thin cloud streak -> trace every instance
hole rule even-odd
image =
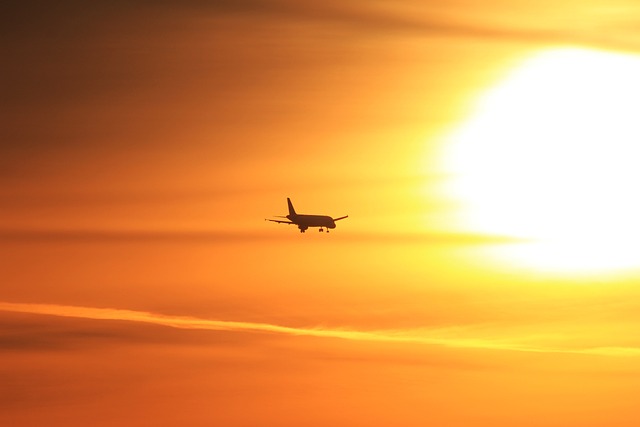
[[[457,11],[454,7],[444,8],[440,6],[422,8],[419,13],[409,12],[400,8],[381,8],[366,2],[349,3],[332,1],[322,2],[279,0],[244,0],[207,2],[199,0],[192,0],[180,3],[139,1],[119,2],[80,2],[76,0],[66,0],[62,2],[66,7],[52,7],[47,3],[43,3],[37,8],[19,3],[8,9],[6,14],[9,18],[3,21],[5,32],[8,36],[35,37],[49,37],[52,32],[59,38],[76,39],[77,33],[92,34],[109,22],[118,21],[123,15],[158,19],[162,16],[171,16],[174,21],[183,22],[195,15],[199,17],[224,16],[228,18],[250,18],[276,22],[280,21],[313,22],[329,25],[341,25],[346,28],[371,32],[404,33],[413,33],[431,36],[465,37],[551,44],[581,44],[637,51],[640,47],[633,31],[615,21],[604,18],[589,28],[572,25],[570,20],[563,20],[564,26],[549,27],[549,22],[541,16],[536,21],[536,9],[526,9],[521,13],[532,20],[529,28],[518,25],[509,26],[492,24],[470,14],[454,21],[449,17]],[[515,10],[506,17],[515,20],[520,16]],[[508,7],[505,11],[497,10],[494,15],[509,13]],[[591,28],[603,28],[608,31],[595,31]],[[579,13],[582,9],[576,6],[575,13]]]
[[[261,332],[295,336],[302,336],[322,338],[335,338],[353,341],[365,341],[425,344],[453,348],[461,348],[483,350],[494,350],[545,353],[567,353],[606,356],[640,356],[640,348],[634,347],[602,346],[586,348],[565,349],[541,346],[523,345],[505,340],[493,340],[477,338],[442,337],[442,335],[460,333],[460,328],[392,330],[362,331],[343,328],[312,328],[292,327],[266,323],[206,319],[184,316],[172,316],[149,312],[120,309],[59,305],[0,302],[0,311],[83,319],[139,322],[181,329],[209,331]]]
[[[41,229],[5,230],[0,229],[0,239],[5,241],[58,242],[94,242],[117,241],[127,242],[144,241],[167,241],[212,242],[270,240],[291,241],[299,233],[291,233],[267,231],[235,231],[203,230],[186,231],[136,230],[50,230]],[[341,242],[376,242],[405,244],[409,243],[443,245],[472,245],[520,243],[524,240],[505,236],[462,233],[378,233],[349,232],[338,237]]]
[[[233,11],[237,13],[282,16],[298,21],[302,19],[342,24],[349,28],[360,28],[371,31],[410,32],[427,36],[438,36],[461,37],[527,42],[549,44],[578,44],[612,48],[623,50],[637,51],[640,47],[637,40],[626,29],[615,26],[615,22],[604,21],[597,23],[609,29],[604,36],[602,31],[585,30],[577,26],[564,26],[548,27],[547,20],[535,22],[529,27],[515,26],[502,26],[488,23],[471,15],[454,22],[444,12],[454,10],[437,7],[424,9],[418,14],[411,14],[405,11],[388,9],[380,10],[364,2],[353,4],[333,1],[320,3],[283,0],[269,0],[263,1],[247,0],[241,3],[244,7],[225,8],[229,12]],[[522,12],[529,18],[536,13],[535,9]],[[228,7],[230,2],[221,2]]]

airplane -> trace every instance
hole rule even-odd
[[[264,220],[278,223],[291,224],[297,225],[301,233],[303,233],[310,227],[319,227],[319,231],[323,232],[326,227],[327,234],[330,229],[336,228],[335,221],[341,220],[347,218],[348,216],[343,216],[335,219],[329,216],[323,215],[315,215],[297,214],[289,197],[287,199],[289,215],[285,216],[275,216],[281,218],[287,218],[288,221],[272,219],[266,219]]]

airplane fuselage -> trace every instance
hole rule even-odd
[[[337,228],[334,220],[330,216],[322,215],[313,215],[301,214],[291,215],[291,214],[286,216],[291,222],[297,225],[302,229],[304,227],[305,229],[309,227],[325,227],[331,229]]]

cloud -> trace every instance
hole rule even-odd
[[[421,5],[419,9],[411,2],[401,2],[391,7],[363,1],[348,2],[328,1],[323,2],[288,0],[222,0],[214,1],[192,0],[181,2],[139,0],[135,1],[83,2],[76,0],[64,0],[54,4],[47,2],[15,2],[4,8],[6,18],[2,22],[5,35],[18,34],[29,37],[55,35],[59,37],[74,38],[74,33],[94,33],[97,28],[112,30],[116,22],[131,23],[131,16],[144,17],[145,21],[171,16],[175,22],[185,19],[225,16],[277,21],[314,22],[356,30],[382,32],[412,32],[427,35],[515,40],[558,44],[563,43],[595,44],[626,49],[639,49],[638,42],[631,37],[634,33],[625,26],[616,25],[615,17],[606,16],[593,23],[593,28],[574,23],[569,19],[555,19],[560,25],[550,25],[549,17],[539,11],[554,6],[550,3],[523,9],[488,4],[479,18],[473,9],[439,5],[429,6]],[[579,15],[590,11],[589,4],[561,11],[559,18],[569,14]],[[505,22],[513,22],[511,26],[492,24],[488,18],[502,17]],[[624,6],[618,18],[624,18]],[[522,25],[522,20],[526,20],[526,26]],[[108,22],[107,26],[98,25]]]
[[[0,238],[5,241],[96,242],[162,241],[173,242],[207,242],[252,241],[260,240],[267,241],[290,241],[298,236],[297,230],[293,233],[286,229],[277,232],[273,230],[261,231],[216,231],[198,230],[194,231],[164,230],[102,230],[98,229],[88,230],[58,230],[36,229],[0,230]],[[402,233],[346,232],[335,238],[336,242],[345,243],[353,243],[370,242],[386,244],[462,245],[482,245],[505,244],[521,242],[520,239],[504,236],[467,233]]]
[[[24,230],[0,230],[0,238],[6,241],[41,241],[64,242],[100,242],[119,241],[123,242],[138,241],[169,241],[206,242],[249,241],[274,238],[274,236],[262,233],[211,231],[197,231],[191,232],[187,231],[119,230],[47,230],[28,229]]]
[[[124,321],[155,325],[187,330],[265,333],[304,337],[329,338],[357,341],[400,343],[411,343],[456,348],[545,353],[567,353],[609,356],[640,356],[640,348],[609,345],[575,348],[556,347],[527,343],[526,340],[483,338],[481,333],[473,334],[473,328],[458,327],[450,328],[422,328],[399,330],[358,330],[346,328],[304,327],[293,327],[268,323],[208,319],[184,316],[173,316],[150,312],[119,309],[61,305],[0,302],[0,311],[106,321]]]
[[[633,12],[629,5],[622,4],[618,15],[601,17],[602,14],[593,14],[592,5],[584,4],[557,12],[559,16],[568,18],[555,21],[562,24],[550,25],[548,16],[540,11],[546,8],[556,9],[555,3],[541,4],[539,9],[537,3],[528,8],[512,8],[491,4],[483,5],[483,13],[479,14],[472,8],[436,5],[430,6],[421,5],[418,10],[411,1],[399,2],[393,7],[385,7],[369,2],[349,2],[327,1],[321,3],[310,1],[284,0],[243,0],[238,2],[222,1],[211,3],[207,6],[226,11],[245,14],[282,16],[299,20],[319,21],[342,25],[355,29],[392,32],[410,32],[431,36],[441,36],[464,37],[558,44],[573,43],[604,46],[613,48],[637,50],[640,46],[632,31],[625,26],[620,26],[615,18],[624,18],[624,10]],[[573,18],[584,15],[596,18],[595,22],[572,23]],[[503,25],[490,23],[496,19],[513,24]],[[202,2],[196,1],[192,3],[202,6]],[[607,28],[606,34],[601,29]]]

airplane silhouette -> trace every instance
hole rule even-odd
[[[289,215],[285,216],[275,216],[281,218],[287,218],[288,221],[272,219],[266,219],[264,220],[278,223],[291,224],[297,225],[301,233],[303,233],[310,227],[320,227],[318,231],[323,232],[325,227],[328,233],[330,229],[336,228],[335,220],[336,221],[347,218],[348,216],[339,217],[335,219],[329,216],[323,215],[317,215],[297,214],[289,197],[287,199]]]

